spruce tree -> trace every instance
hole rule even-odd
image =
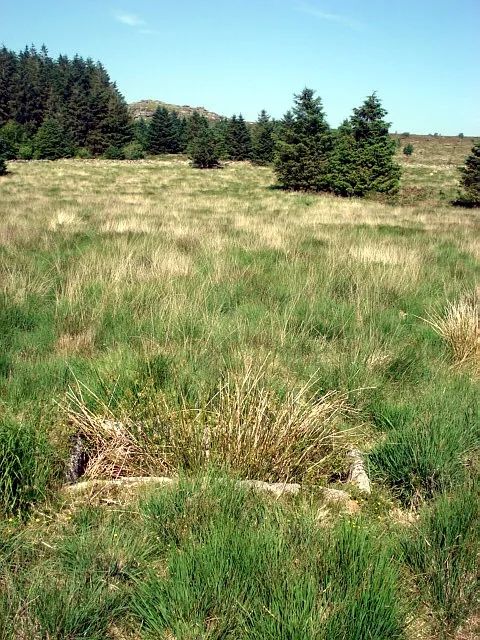
[[[188,153],[194,167],[205,169],[217,167],[219,164],[219,156],[217,146],[217,141],[214,133],[207,123],[207,126],[202,128],[197,132],[195,137],[190,141]]]
[[[235,115],[230,119],[228,128],[227,141],[228,156],[231,160],[240,161],[251,159],[252,153],[252,142],[250,132],[241,113],[238,117]]]
[[[174,153],[178,153],[180,149],[179,138],[178,118],[177,114],[174,115],[164,107],[159,106],[156,110],[150,123],[147,141],[147,148],[148,152],[153,154]]]
[[[138,143],[145,152],[147,150],[148,140],[148,133],[149,125],[143,117],[139,119],[134,121],[133,126],[133,136],[134,142]]]
[[[63,125],[57,120],[53,118],[49,118],[44,121],[38,130],[34,138],[34,157],[37,159],[44,159],[55,160],[61,158],[69,157],[73,155],[73,149],[67,132]]]
[[[3,140],[1,138],[0,141],[0,175],[5,175],[7,172],[6,164],[5,160],[6,146]]]
[[[198,111],[194,111],[190,118],[188,119],[187,128],[187,143],[189,147],[202,131],[209,126],[208,121],[205,116],[201,115]]]
[[[0,128],[0,145],[3,144],[4,150],[3,155],[5,159],[14,159],[18,157],[20,147],[26,140],[26,135],[25,128],[17,122],[10,120],[4,126]]]
[[[274,140],[274,124],[265,110],[262,110],[259,116],[254,130],[252,150],[252,159],[255,164],[264,165],[271,163],[273,161],[275,141]]]
[[[17,54],[2,47],[0,51],[0,127],[11,120],[24,127],[26,139],[21,146],[28,145],[27,139],[34,135],[44,121],[53,118],[62,122],[76,148],[88,147],[90,153],[101,154],[110,146],[121,147],[131,140],[131,122],[125,101],[101,64],[75,56],[72,61],[64,55],[53,61],[44,46],[38,53],[33,46]]]
[[[229,122],[227,118],[222,118],[214,122],[213,127],[213,132],[216,140],[217,150],[218,155],[220,159],[227,159],[229,154],[228,153],[228,138]]]
[[[285,188],[295,190],[303,190],[326,191],[330,188],[329,159],[332,148],[332,136],[330,128],[326,120],[320,98],[314,96],[314,90],[306,88],[299,94],[294,96],[294,104],[293,113],[288,112],[283,120],[279,140],[276,147],[275,170],[280,183]]]
[[[465,164],[460,170],[461,174],[461,185],[465,191],[465,195],[462,199],[465,203],[476,206],[480,206],[480,142],[476,142],[478,143],[472,148],[471,153],[466,159]]]
[[[389,136],[389,124],[384,119],[386,112],[375,93],[366,99],[362,106],[354,109],[352,117],[340,127],[336,137],[335,149],[331,159],[331,185],[333,193],[346,196],[361,196],[371,193],[393,194],[398,190],[401,171],[395,160],[396,142]]]

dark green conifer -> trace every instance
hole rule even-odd
[[[153,154],[174,153],[178,153],[180,149],[179,139],[178,116],[172,113],[164,107],[159,106],[156,110],[151,120],[148,133],[147,146],[148,152]]]
[[[331,158],[331,187],[333,192],[339,195],[350,196],[361,196],[371,193],[393,194],[398,190],[401,171],[395,160],[396,142],[389,136],[389,124],[384,119],[386,112],[375,93],[365,99],[365,103],[353,111],[351,118],[340,127],[337,133],[334,153]]]
[[[5,175],[7,172],[5,157],[6,150],[6,146],[3,140],[1,138],[0,141],[0,175]]]
[[[194,167],[205,169],[217,167],[219,164],[219,159],[216,136],[207,122],[207,125],[198,130],[195,136],[190,142],[188,151]]]
[[[22,125],[12,120],[10,120],[0,128],[0,145],[3,145],[4,149],[3,155],[5,159],[14,159],[18,157],[20,147],[26,140],[26,134],[25,129]]]
[[[209,125],[207,118],[195,110],[190,118],[189,117],[187,128],[187,140],[188,148]]]
[[[306,88],[300,94],[295,95],[293,113],[287,113],[283,121],[279,140],[276,147],[275,170],[280,183],[285,188],[295,190],[303,190],[326,191],[330,187],[329,164],[329,158],[332,148],[332,136],[330,128],[326,120],[320,98],[314,96],[314,90]]]
[[[233,115],[229,122],[227,140],[228,155],[231,160],[240,161],[252,159],[252,144],[251,135],[249,130],[241,113],[239,116]]]
[[[460,169],[461,175],[461,185],[464,189],[465,195],[462,200],[471,205],[480,206],[480,141],[471,149],[471,154],[466,158],[465,165]]]
[[[270,163],[273,161],[275,144],[274,137],[274,124],[265,110],[262,110],[258,118],[253,134],[252,157],[253,162],[260,165],[265,165]]]
[[[228,140],[229,122],[227,118],[221,118],[213,123],[212,127],[213,131],[216,141],[217,146],[217,150],[219,158],[224,160],[229,157],[228,148]]]
[[[44,159],[55,160],[61,158],[69,157],[73,155],[73,148],[67,132],[64,126],[57,120],[53,118],[49,118],[44,121],[38,130],[34,138],[34,157],[37,159]]]
[[[148,142],[148,133],[149,125],[143,117],[139,119],[134,121],[133,126],[133,136],[134,142],[138,143],[145,152],[147,150]]]

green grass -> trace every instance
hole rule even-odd
[[[6,416],[0,418],[0,509],[4,514],[24,515],[37,502],[46,498],[49,484],[52,480],[52,470],[54,466],[54,454],[44,434],[31,423],[17,421]]]
[[[4,613],[2,630],[6,639],[13,628],[24,637],[67,638],[112,638],[113,627],[126,634],[134,628],[141,638],[251,638],[259,639],[324,638],[403,638],[406,621],[405,600],[393,547],[368,523],[358,519],[341,522],[332,529],[320,528],[302,503],[279,503],[240,488],[227,478],[206,477],[181,482],[177,487],[152,490],[131,509],[115,508],[106,513],[104,508],[81,506],[53,527],[46,522],[21,540],[17,540],[4,563],[0,608]]]
[[[421,598],[434,612],[440,636],[446,638],[453,637],[457,629],[478,606],[480,593],[478,587],[478,559],[480,550],[479,503],[478,485],[474,488],[460,488],[453,496],[443,495],[432,506],[423,512],[413,534],[404,540],[403,544],[406,561],[416,578]]]
[[[400,561],[399,528],[391,509],[428,513],[447,492],[454,496],[478,476],[479,413],[478,355],[473,315],[464,335],[448,322],[455,309],[462,329],[462,301],[473,301],[480,274],[478,212],[449,205],[456,188],[456,164],[467,142],[415,139],[412,159],[399,158],[406,169],[397,201],[349,200],[275,190],[272,170],[234,162],[215,172],[194,171],[184,160],[168,158],[131,163],[71,160],[9,164],[10,174],[0,180],[0,508],[6,520],[1,530],[0,637],[13,637],[17,626],[25,638],[142,637],[320,638],[413,637],[411,619],[444,615],[432,595],[419,607],[405,562]],[[62,503],[57,492],[68,458],[69,436],[80,428],[96,461],[91,476],[202,473],[208,468],[234,477],[303,482],[305,498],[294,501],[266,501],[223,484],[182,485],[137,504],[135,496],[115,496],[103,507]],[[357,520],[345,519],[341,509],[325,509],[316,486],[346,480],[348,447],[364,449],[375,490],[370,501],[357,497],[365,515]],[[463,526],[461,514],[452,507],[450,515],[432,517],[429,532]],[[445,587],[455,594],[457,575],[442,573]],[[452,598],[462,612],[439,626],[457,625],[468,609]],[[324,397],[335,400],[333,414],[322,412]],[[416,527],[405,533],[412,545],[420,545]],[[441,333],[427,321],[432,317],[446,321]],[[470,356],[461,362],[461,338]]]

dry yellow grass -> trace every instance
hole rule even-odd
[[[467,297],[456,302],[449,302],[443,314],[433,313],[428,316],[426,320],[448,345],[451,351],[454,362],[460,364],[471,361],[476,367],[480,367],[480,306],[475,297]]]

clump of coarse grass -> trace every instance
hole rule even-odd
[[[443,495],[430,507],[423,512],[418,523],[403,542],[405,558],[415,576],[421,593],[426,605],[433,613],[438,627],[439,637],[446,638],[454,637],[455,631],[473,612],[479,596],[479,583],[478,560],[480,552],[480,504],[478,490],[461,487],[453,496]]]
[[[417,506],[426,500],[430,500],[440,493],[447,492],[464,481],[466,474],[466,458],[478,445],[478,411],[475,406],[461,414],[455,412],[455,408],[445,404],[437,415],[414,421],[389,431],[385,440],[376,445],[369,454],[369,460],[373,477],[389,486],[397,497],[407,506]]]
[[[143,432],[141,425],[136,424],[127,419],[117,420],[108,405],[96,398],[101,410],[101,414],[95,413],[88,408],[84,400],[82,387],[78,384],[76,390],[70,389],[66,396],[69,403],[68,418],[71,427],[84,444],[86,461],[84,475],[88,478],[112,478],[126,476],[146,475],[171,471],[164,456],[160,455],[149,439]],[[88,394],[94,393],[87,389]]]
[[[52,476],[52,462],[53,454],[48,442],[41,430],[27,422],[19,422],[4,415],[0,420],[0,513],[9,514],[24,515],[37,502],[45,497],[49,482]]]
[[[338,429],[342,420],[350,411],[346,395],[331,391],[319,397],[314,393],[312,381],[295,390],[289,391],[281,398],[267,385],[264,366],[257,371],[250,365],[240,378],[229,374],[201,418],[204,423],[205,458],[215,466],[221,466],[244,477],[273,481],[298,481],[313,480],[324,474],[335,458],[345,453],[348,438],[352,436],[351,431]]]
[[[466,297],[456,302],[449,302],[443,314],[436,312],[429,314],[425,320],[448,345],[455,363],[460,364],[470,361],[476,364],[480,364],[480,306],[477,297]]]
[[[343,458],[352,435],[350,430],[342,428],[342,420],[351,412],[345,394],[329,392],[321,396],[316,395],[311,382],[280,397],[267,383],[265,365],[256,370],[250,365],[241,376],[227,375],[212,398],[201,408],[190,408],[184,399],[182,409],[172,405],[160,391],[153,400],[153,414],[140,424],[126,418],[117,419],[109,407],[97,400],[101,415],[92,412],[86,405],[81,390],[69,392],[69,420],[76,433],[84,439],[88,458],[85,475],[90,478],[163,474],[172,475],[181,470],[192,471],[213,467],[228,471],[239,477],[275,482],[290,481],[314,481],[329,474],[336,463]]]

